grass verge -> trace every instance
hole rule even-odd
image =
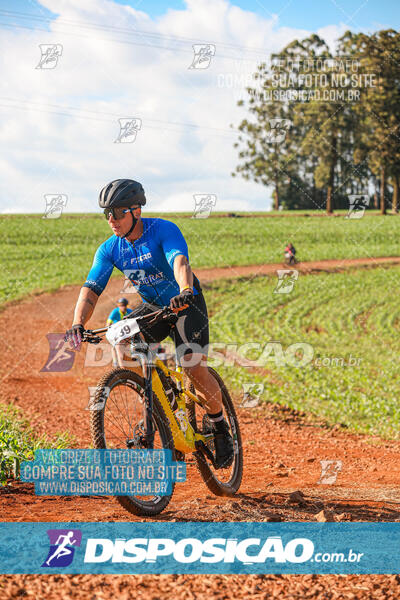
[[[0,485],[5,485],[8,479],[15,478],[19,475],[20,467],[22,461],[33,460],[35,451],[41,448],[58,449],[71,447],[73,443],[73,439],[71,435],[67,433],[60,433],[53,439],[48,438],[46,435],[38,436],[31,427],[28,420],[23,416],[21,410],[13,406],[0,404]]]
[[[210,340],[221,343],[211,363],[240,395],[244,384],[263,383],[264,389],[260,398],[312,414],[332,424],[339,423],[355,431],[396,439],[400,439],[400,408],[398,400],[400,393],[399,363],[400,345],[400,307],[396,292],[400,283],[400,267],[370,270],[353,270],[348,272],[305,276],[300,274],[291,293],[275,293],[277,278],[260,277],[251,281],[243,280],[213,282],[204,293],[212,316],[210,323]],[[231,356],[244,353],[248,359],[259,362],[256,366],[248,367],[239,364]],[[300,365],[304,355],[307,359]]]
[[[361,219],[345,219],[344,214],[334,218],[311,218],[304,215],[295,215],[290,218],[284,215],[271,218],[255,217],[194,219],[163,214],[162,218],[173,220],[180,228],[188,243],[192,269],[205,267],[230,266],[282,262],[284,246],[289,239],[296,245],[300,261],[398,255],[400,249],[398,231],[398,219],[393,216],[366,215]],[[64,215],[59,219],[44,219],[36,215],[2,215],[0,219],[0,257],[3,267],[0,274],[0,305],[39,290],[48,291],[70,284],[82,284],[85,280],[91,265],[95,250],[112,233],[102,215]],[[114,271],[115,275],[122,278],[120,271]]]

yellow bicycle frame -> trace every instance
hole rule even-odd
[[[197,450],[195,444],[198,441],[206,442],[206,437],[200,433],[196,433],[187,419],[185,398],[188,398],[201,405],[197,397],[183,386],[183,372],[182,367],[178,366],[176,370],[170,369],[164,365],[162,361],[155,357],[155,366],[162,370],[164,374],[172,377],[181,384],[181,391],[176,399],[178,406],[177,412],[181,409],[184,413],[182,419],[183,423],[180,423],[172,409],[166,395],[161,381],[156,369],[153,367],[152,378],[152,388],[160,402],[170,425],[176,450],[185,453],[191,453]]]

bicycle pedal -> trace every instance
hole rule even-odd
[[[214,468],[216,468],[215,459],[214,455],[204,442],[201,440],[199,440],[195,442],[196,450],[201,453],[211,462]]]

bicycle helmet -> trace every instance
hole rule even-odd
[[[119,298],[117,303],[120,304],[127,306],[128,306],[129,303],[127,299],[123,297],[121,298]]]
[[[135,216],[131,207],[134,203],[143,206],[146,204],[146,199],[143,187],[140,183],[129,179],[117,179],[104,186],[99,195],[99,206],[104,209],[110,209],[120,207],[128,207],[132,217],[132,224],[128,232],[122,237],[126,238],[131,234],[135,227],[138,220]]]
[[[104,186],[99,195],[99,204],[100,208],[129,207],[136,203],[141,206],[146,205],[146,199],[143,187],[139,182],[129,179],[117,179]]]

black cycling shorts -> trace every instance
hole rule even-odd
[[[180,360],[185,356],[188,361],[188,366],[190,366],[189,354],[203,354],[207,356],[208,352],[209,338],[209,326],[207,308],[203,294],[201,292],[196,295],[191,297],[188,308],[179,312],[179,318],[174,326],[164,322],[157,323],[149,327],[141,328],[145,339],[147,343],[158,343],[170,336],[173,340],[175,344],[178,359]],[[159,306],[146,302],[134,309],[130,316],[135,317],[159,310]]]

